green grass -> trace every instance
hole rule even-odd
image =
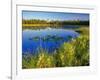
[[[88,28],[81,29],[81,28],[77,30],[77,31],[81,32],[80,36],[75,39],[74,39],[70,42],[66,42],[63,44],[61,46],[58,50],[54,51],[54,53],[50,54],[48,53],[44,50],[40,50],[40,52],[36,55],[23,55],[22,62],[22,67],[23,69],[38,68],[43,68],[58,67],[63,67],[78,66],[89,66],[89,33],[88,35],[89,31]],[[88,32],[85,32],[86,31]]]
[[[85,35],[89,36],[89,27],[87,26],[82,26],[79,28],[74,30],[77,32],[83,35]]]

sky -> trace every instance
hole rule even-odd
[[[89,14],[81,13],[69,13],[65,12],[67,13],[61,12],[44,12],[40,11],[42,12],[38,11],[22,11],[22,18],[25,19],[34,19],[47,20],[58,20],[62,21],[67,20],[80,20],[85,21],[89,20]]]

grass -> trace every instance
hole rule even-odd
[[[74,30],[77,32],[83,35],[85,35],[89,36],[89,27],[87,26],[82,26],[79,28]]]
[[[44,29],[48,27],[54,28],[58,28],[62,25],[56,24],[49,24],[43,23],[45,24],[22,24],[24,30],[25,29]]]
[[[66,42],[60,46],[60,48],[54,51],[53,54],[50,54],[44,50],[39,50],[41,51],[37,54],[33,55],[23,55],[22,62],[22,67],[23,69],[38,68],[43,68],[58,67],[63,67],[78,66],[89,66],[89,28],[87,27],[83,27],[81,28],[75,30],[75,31],[80,33],[80,36],[75,39],[74,39],[70,42]]]

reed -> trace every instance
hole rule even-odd
[[[55,51],[53,51],[55,52],[51,54],[46,51],[47,50],[40,49],[40,50],[37,55],[35,55],[27,56],[29,55],[23,56],[22,61],[22,67],[23,69],[38,68],[43,68],[58,67],[63,67],[78,66],[89,66],[89,37],[87,35],[83,35],[83,34],[81,35],[75,39],[74,39],[70,42],[66,42],[63,44],[62,44],[60,48]]]

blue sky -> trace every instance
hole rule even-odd
[[[33,11],[22,11],[22,13],[23,17],[21,18],[26,19],[34,19],[47,20],[63,20],[61,21],[66,20],[89,20],[89,14],[79,13],[69,13],[65,12],[67,13],[62,12],[64,13],[60,12],[47,12]]]

